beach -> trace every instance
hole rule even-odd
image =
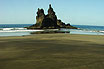
[[[4,37],[0,37],[0,69],[104,69],[104,35],[84,35],[61,33],[57,33],[55,34],[35,34],[27,36],[22,36]]]

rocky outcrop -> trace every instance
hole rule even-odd
[[[31,28],[41,28],[43,21],[45,18],[44,10],[43,9],[39,9],[38,7],[38,10],[36,18],[36,24],[30,27]]]
[[[51,8],[51,4],[49,5],[48,14],[46,15],[44,14],[44,10],[43,9],[39,9],[38,7],[38,10],[36,18],[36,24],[35,24],[31,26],[27,28],[29,29],[50,29],[63,28],[68,28],[77,29],[77,28],[70,25],[71,24],[66,24],[61,21],[62,20],[58,20],[56,15],[52,7]]]
[[[55,15],[55,11],[54,13],[52,6],[51,8],[51,5],[49,5],[48,13],[43,20],[42,24],[42,28],[58,28],[57,21],[57,16]]]
[[[36,24],[40,26],[41,26],[43,21],[45,17],[44,10],[43,9],[39,9],[38,7],[38,10],[36,18]]]
[[[57,25],[61,28],[66,28],[73,29],[77,29],[77,27],[74,27],[69,24],[71,23],[66,24],[60,20],[57,20]]]

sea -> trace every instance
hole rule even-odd
[[[43,31],[45,30],[29,30],[23,27],[27,27],[32,25],[34,24],[0,24],[0,37],[11,36],[20,36],[31,35],[31,32]],[[67,34],[78,34],[91,35],[104,35],[104,26],[97,26],[83,25],[71,25],[76,27],[79,29],[67,29],[61,28],[60,31],[64,31],[67,32],[67,31],[71,33],[64,33]]]

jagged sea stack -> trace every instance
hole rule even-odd
[[[57,24],[57,16],[56,16],[54,11],[52,7],[51,8],[51,3],[49,6],[48,13],[45,17],[42,24],[42,28],[58,28],[59,26]]]
[[[29,29],[53,29],[62,28],[66,28],[77,29],[77,28],[70,25],[71,24],[66,24],[60,20],[58,19],[57,18],[57,17],[52,7],[51,8],[51,4],[49,5],[48,14],[46,15],[44,14],[44,10],[43,9],[39,9],[38,7],[38,10],[36,18],[36,24],[35,24],[31,26],[27,28]]]
[[[35,27],[37,28],[41,28],[42,24],[43,21],[45,17],[44,10],[43,9],[39,9],[38,7],[38,10],[36,18],[36,22]]]

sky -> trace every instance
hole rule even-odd
[[[68,23],[72,24],[73,25],[97,25],[104,26],[104,0],[0,0],[0,24],[32,24],[36,23],[36,13],[38,8],[43,8],[45,12],[46,15],[47,13],[47,11],[49,7],[49,6],[47,5],[52,4],[52,8],[53,6],[55,13],[56,11],[57,18],[60,19],[67,24]]]

